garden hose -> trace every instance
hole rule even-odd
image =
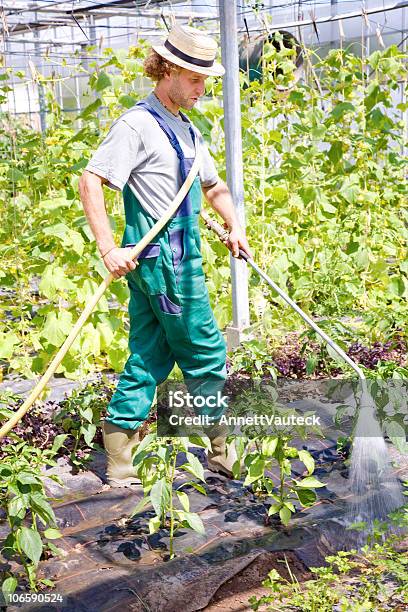
[[[367,381],[363,372],[353,360],[308,316],[301,309],[266,273],[262,271],[254,261],[248,255],[245,251],[239,249],[240,258],[246,261],[269,286],[274,289],[283,300],[296,311],[311,328],[357,373],[361,381]],[[214,220],[203,210],[201,214],[207,226],[216,233],[222,242],[226,244],[229,237],[228,231],[223,228],[218,222]]]
[[[22,405],[4,425],[0,429],[0,439],[7,435],[11,429],[15,426],[28,411],[45,387],[78,335],[81,329],[106,290],[114,278],[113,273],[109,273],[99,286],[94,294],[87,304],[85,308],[72,330],[55,356],[52,360],[44,374]],[[166,224],[177,210],[188,193],[199,170],[201,156],[199,148],[196,145],[196,153],[194,162],[183,184],[165,214],[130,251],[131,259],[135,259],[140,252],[145,248]]]

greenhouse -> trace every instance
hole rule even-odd
[[[35,0],[3,0],[0,7],[0,611],[60,610],[66,612],[232,612],[277,610],[299,612],[408,611],[408,361],[407,357],[408,287],[408,0]]]

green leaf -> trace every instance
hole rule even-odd
[[[102,104],[102,100],[98,97],[97,99],[83,109],[81,113],[78,116],[78,118],[87,118],[91,115],[95,113],[97,110]]]
[[[52,449],[51,449],[53,453],[57,453],[64,443],[67,437],[67,434],[60,434],[55,437],[53,442]]]
[[[57,529],[53,528],[49,528],[44,531],[44,536],[48,539],[57,539],[61,537],[63,537],[62,536],[61,532]]]
[[[52,264],[47,266],[42,276],[42,278],[39,284],[39,290],[46,298],[52,298],[63,290],[76,290],[76,286],[65,274],[64,268]]]
[[[28,505],[27,501],[25,496],[21,495],[15,495],[9,502],[7,507],[7,511],[9,515],[12,519],[24,519]]]
[[[39,484],[40,482],[41,481],[32,474],[28,472],[20,471],[17,476],[17,479],[20,483],[25,484]]]
[[[156,436],[153,434],[149,434],[143,438],[136,448],[136,451],[133,457],[133,464],[136,465],[142,455],[143,451],[149,447],[150,445],[156,441]]]
[[[320,482],[319,480],[312,476],[309,476],[300,481],[296,481],[296,483],[297,487],[308,488],[318,488],[326,486],[325,484]]]
[[[54,346],[60,346],[65,340],[65,339],[70,332],[72,327],[72,314],[68,311],[64,310],[58,313],[51,311],[47,315],[44,327],[41,332],[41,336]]]
[[[62,223],[57,223],[59,224],[52,225],[43,229],[44,235],[48,236],[52,236],[60,239],[63,245],[68,248],[72,247],[77,254],[82,255],[84,248],[84,241],[81,234],[75,230],[71,229],[67,225]],[[84,167],[84,163],[83,159],[80,163],[81,165],[77,168],[72,167],[71,170],[79,169],[80,167]]]
[[[56,520],[54,512],[51,506],[47,500],[41,492],[30,493],[30,499],[31,505],[33,509],[38,515],[44,524],[50,523],[54,525]]]
[[[110,345],[113,339],[114,332],[108,322],[103,321],[97,323],[96,328],[100,335],[100,345],[101,349],[107,349]]]
[[[10,181],[15,182],[21,181],[25,179],[26,175],[15,167],[13,167],[9,169],[8,177]]]
[[[43,548],[43,544],[40,535],[36,530],[23,526],[17,533],[17,540],[18,544],[27,557],[35,564],[33,565],[38,565],[42,552]]]
[[[181,484],[179,488],[183,487],[184,486],[191,486],[204,495],[207,495],[207,493],[203,486],[201,484],[197,483],[194,481],[188,481],[184,483]]]
[[[279,143],[282,141],[282,134],[280,131],[274,130],[268,130],[268,139],[271,141]]]
[[[2,592],[5,598],[10,594],[13,594],[17,586],[18,582],[16,577],[14,576],[10,576],[4,580],[1,587],[2,588]]]
[[[213,125],[202,112],[197,109],[193,109],[189,115],[193,123],[197,126],[201,133],[204,139],[205,140],[210,143],[211,141],[211,134]]]
[[[309,474],[312,474],[315,468],[315,462],[313,458],[309,452],[305,450],[300,450],[298,453],[299,459],[303,462],[306,467]]]
[[[317,498],[315,491],[308,489],[298,489],[297,491],[296,489],[296,494],[300,502],[304,507],[308,507],[314,504]]]
[[[150,519],[148,524],[149,530],[149,534],[152,534],[156,532],[160,529],[160,518],[159,516],[155,516]]]
[[[97,80],[95,84],[95,90],[99,92],[100,91],[101,91],[107,87],[111,86],[112,83],[110,77],[103,71],[99,73]]]
[[[327,154],[332,164],[336,165],[342,158],[343,154],[342,142],[336,141],[336,142],[332,143],[331,147]]]
[[[279,437],[272,437],[268,436],[263,439],[262,446],[262,455],[269,457],[272,457],[274,454],[279,441]]]
[[[131,108],[136,104],[137,100],[137,99],[132,96],[126,94],[121,96],[120,96],[118,100],[119,104],[120,104],[126,108]]]
[[[164,478],[163,478],[155,482],[150,492],[150,499],[157,516],[160,517],[167,512],[170,500],[170,487]]]
[[[190,435],[189,434],[188,439],[191,445],[195,445],[206,449],[210,451],[211,451],[211,443],[209,439],[205,436],[202,437],[198,435]]]
[[[183,515],[189,526],[195,531],[200,534],[205,535],[205,530],[204,525],[201,519],[198,514],[195,513],[185,512],[184,511]]]
[[[277,503],[271,505],[268,511],[268,516],[275,514],[281,509],[282,505],[281,503]]]
[[[404,454],[408,454],[408,445],[406,439],[406,432],[404,427],[399,423],[393,420],[392,420],[385,423],[385,429],[387,434],[391,441],[400,453]]]
[[[244,486],[247,486],[258,480],[263,477],[265,466],[265,460],[261,457],[257,457],[250,465],[244,482]]]
[[[12,358],[14,346],[19,343],[19,339],[16,333],[10,332],[6,333],[0,332],[0,359],[8,359]]]
[[[281,203],[287,200],[288,198],[288,194],[287,189],[283,186],[267,186],[265,189],[265,195],[269,196],[272,200],[278,202],[276,203]]]
[[[314,356],[309,356],[306,362],[306,372],[309,376],[311,374],[315,371],[318,361],[318,360],[317,356],[313,355]]]
[[[63,550],[54,545],[53,542],[49,541],[51,542],[47,542],[47,546],[51,553],[52,552],[55,556],[59,556],[63,555]],[[46,584],[45,580],[44,579],[44,584]]]
[[[331,204],[326,196],[322,195],[318,198],[318,203],[319,203],[323,211],[329,213],[330,215],[338,213],[337,212],[337,208]]]
[[[388,291],[392,294],[399,296],[402,296],[404,292],[404,284],[402,278],[398,276],[391,276],[388,283]]]
[[[185,492],[177,490],[176,493],[181,504],[183,508],[186,512],[189,512],[190,508],[190,502],[188,496]]]
[[[83,409],[84,408],[80,407],[80,414],[83,420],[85,420],[92,424],[93,420],[93,412],[92,407],[88,406],[87,407]]]
[[[338,354],[336,350],[329,345],[327,345],[326,348],[328,354],[335,362],[340,363],[344,363],[343,358]],[[339,346],[342,348],[342,342],[338,341]]]
[[[147,496],[148,497],[143,497],[133,509],[130,515],[130,519],[131,518],[142,511],[150,502],[150,498]]]
[[[204,469],[198,458],[190,452],[186,452],[186,456],[188,463],[183,465],[181,468],[191,473],[195,476],[201,481],[205,482]]]
[[[119,280],[110,285],[109,289],[112,294],[115,295],[118,300],[121,304],[123,304],[128,300],[129,296],[129,292],[128,287],[124,283]]]
[[[343,183],[340,192],[341,196],[350,204],[355,204],[360,190],[360,180],[359,175],[353,174],[343,180]]]
[[[280,518],[283,524],[286,526],[289,524],[292,514],[291,510],[286,506],[284,506],[280,509],[279,514]]]
[[[96,425],[94,424],[90,424],[85,427],[83,427],[84,433],[83,432],[85,443],[89,446],[91,445],[96,433]]]
[[[352,103],[342,102],[337,104],[336,105],[333,109],[332,108],[331,114],[337,122],[340,118],[342,118],[345,113],[349,112],[353,112],[356,110]]]

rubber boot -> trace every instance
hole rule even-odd
[[[132,462],[132,451],[139,442],[139,432],[121,428],[106,421],[102,421],[102,427],[103,439],[107,457],[107,468],[106,472],[108,483],[111,487],[117,488],[135,485],[140,485],[141,481],[136,477],[134,468]]]
[[[206,430],[206,434],[211,441],[212,451],[208,453],[208,469],[211,471],[220,473],[230,478],[234,478],[232,468],[238,457],[236,451],[234,443],[226,444],[226,436],[230,433],[227,427],[218,425]]]

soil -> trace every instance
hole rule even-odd
[[[270,590],[262,586],[262,582],[267,578],[269,572],[273,569],[277,570],[283,578],[290,580],[290,576],[286,566],[286,560],[291,572],[300,583],[313,577],[305,565],[298,558],[294,552],[286,551],[285,553],[281,552],[268,552],[260,554],[252,563],[221,586],[215,594],[208,605],[204,608],[205,612],[243,612],[250,611],[251,608],[248,602],[249,598],[254,596],[258,599],[264,595],[270,594]]]

